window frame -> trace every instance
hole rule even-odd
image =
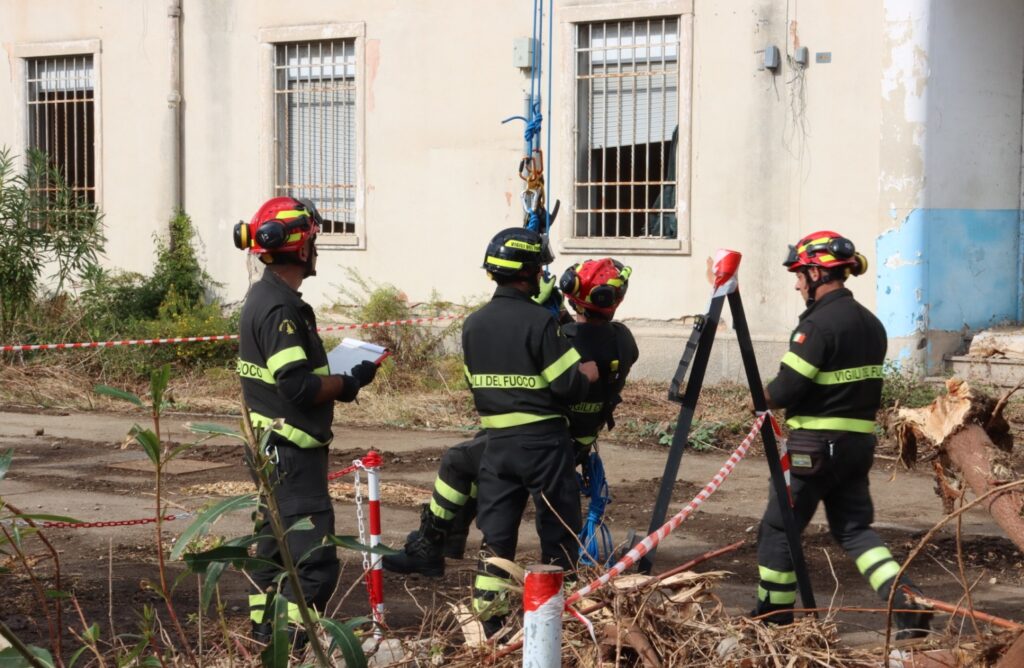
[[[555,181],[552,193],[569,193],[571,205],[564,214],[574,220],[557,225],[556,242],[562,252],[668,255],[691,255],[691,226],[690,222],[693,42],[693,0],[643,0],[625,5],[607,5],[566,7],[555,13],[560,22],[559,66],[556,84],[556,107],[562,110],[553,121],[559,126],[555,140],[562,156],[560,170],[552,176]],[[675,239],[649,238],[575,237],[576,181],[576,130],[577,126],[576,33],[579,24],[663,17],[677,20],[679,33],[678,64],[680,78],[678,90],[679,136],[676,154],[676,209],[678,231]]]
[[[265,139],[260,142],[260,189],[269,197],[275,196],[279,160],[276,122],[275,70],[277,47],[282,44],[336,40],[354,40],[355,70],[355,193],[355,234],[322,234],[318,239],[317,247],[319,251],[345,250],[365,250],[367,239],[365,222],[366,216],[365,189],[365,127],[366,93],[365,22],[349,22],[261,28],[258,34],[260,54],[259,60],[261,89],[263,101],[260,114],[260,136]]]
[[[16,43],[12,50],[16,70],[13,102],[15,106],[14,123],[14,135],[19,143],[15,148],[23,163],[27,166],[27,153],[31,147],[30,126],[27,91],[29,61],[34,59],[57,58],[76,56],[91,56],[94,82],[93,92],[94,148],[93,174],[95,179],[94,200],[96,208],[103,209],[103,124],[101,39],[84,39],[52,42],[34,42]]]

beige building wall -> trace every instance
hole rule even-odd
[[[690,328],[683,318],[704,310],[707,299],[706,260],[721,246],[744,252],[740,283],[764,370],[773,369],[802,305],[781,262],[787,245],[811,230],[834,229],[851,237],[874,265],[875,238],[884,231],[879,182],[883,116],[882,73],[888,54],[882,3],[852,0],[800,4],[781,0],[555,0],[552,116],[544,121],[552,136],[550,193],[563,204],[554,238],[557,271],[584,258],[612,254],[634,267],[632,287],[619,315],[632,323],[641,339],[641,374],[664,379],[674,366]],[[184,206],[197,225],[210,272],[223,286],[223,299],[237,302],[244,294],[252,269],[231,243],[231,228],[273,193],[273,42],[354,36],[358,59],[358,245],[320,252],[319,275],[304,286],[307,299],[322,306],[335,299],[347,269],[403,289],[413,301],[429,300],[433,291],[450,300],[482,298],[492,289],[479,267],[485,243],[496,230],[521,224],[517,164],[522,152],[522,124],[500,125],[501,119],[521,112],[528,80],[512,61],[513,41],[531,34],[529,1],[297,0],[183,0],[181,38]],[[99,75],[101,201],[108,227],[107,261],[113,266],[145,273],[153,262],[153,236],[161,234],[173,207],[171,60],[169,0],[5,0],[0,7],[0,144],[24,147],[22,57],[93,43]],[[680,18],[681,41],[679,243],[648,246],[583,243],[571,238],[574,105],[571,38],[573,22],[668,15]],[[739,377],[735,351],[724,346],[709,375]],[[855,293],[868,307],[875,304],[874,272],[850,282]],[[769,45],[780,49],[783,65],[774,72],[759,67]],[[810,63],[802,68],[791,61],[800,46],[808,47]]]

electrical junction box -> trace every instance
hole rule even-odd
[[[779,68],[781,63],[779,48],[773,45],[770,45],[765,48],[764,52],[763,65],[764,69],[772,70],[773,71]]]
[[[515,38],[513,44],[513,65],[518,68],[527,69],[532,68],[535,40],[529,37]]]
[[[802,66],[806,66],[809,62],[809,56],[808,47],[802,46],[797,48],[794,52],[793,57],[794,62]]]

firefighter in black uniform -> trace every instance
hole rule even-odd
[[[339,568],[335,547],[324,542],[325,535],[334,534],[334,514],[327,487],[328,447],[332,439],[333,402],[350,402],[374,377],[377,367],[368,361],[354,367],[349,375],[329,375],[325,350],[317,331],[313,309],[303,301],[298,290],[305,278],[316,275],[316,237],[322,221],[312,202],[279,196],[264,203],[248,224],[238,223],[234,230],[235,245],[255,255],[266,265],[262,278],[251,286],[241,312],[239,361],[237,367],[250,420],[257,430],[272,429],[266,451],[274,465],[274,491],[286,529],[305,517],[312,519],[313,529],[288,532],[288,546],[298,565],[302,591],[297,595],[285,581],[281,593],[291,602],[299,595],[319,612],[323,612],[336,584]],[[281,569],[270,566],[249,572],[261,591],[249,597],[254,639],[268,643],[272,631],[266,603]],[[266,537],[256,543],[256,557],[281,564],[280,552],[269,525],[266,504],[261,504],[262,512],[255,531]],[[299,622],[296,605],[289,603],[289,619]]]
[[[844,282],[850,276],[863,275],[868,263],[849,240],[830,230],[809,234],[791,247],[784,265],[796,275],[796,287],[808,305],[791,337],[789,350],[782,358],[779,373],[765,390],[770,408],[785,408],[792,479],[793,510],[800,531],[809,523],[820,501],[824,503],[830,530],[880,597],[886,601],[900,566],[871,526],[874,516],[868,478],[875,446],[875,416],[880,407],[887,336],[881,321],[854,299]],[[758,547],[759,578],[757,614],[774,613],[766,619],[779,624],[792,622],[797,585],[777,498],[772,487],[760,529]],[[924,613],[898,613],[894,615],[899,637],[917,637],[928,632],[928,616]],[[917,609],[899,588],[894,609]],[[913,587],[906,578],[899,584]]]
[[[492,238],[485,253],[483,267],[498,285],[490,302],[465,319],[462,338],[466,375],[481,422],[488,435],[479,470],[478,526],[484,537],[483,549],[505,559],[514,559],[519,526],[528,497],[533,497],[543,561],[572,571],[578,551],[576,537],[581,525],[579,490],[575,475],[573,448],[567,425],[565,405],[582,400],[599,376],[595,362],[580,362],[580,354],[573,348],[547,310],[530,299],[539,289],[543,265],[553,260],[545,237],[525,228],[507,228]],[[474,605],[489,637],[498,631],[510,610],[506,596],[507,573],[482,561],[474,585]]]
[[[575,447],[577,464],[585,458],[603,425],[613,425],[612,414],[630,369],[639,355],[635,340],[626,326],[611,319],[626,293],[631,269],[607,257],[601,260],[588,260],[566,270],[558,285],[578,314],[578,323],[568,324],[562,329],[583,360],[594,360],[598,367],[600,382],[591,384],[589,393],[583,400],[568,406],[569,428]],[[487,431],[482,431],[475,438],[449,448],[442,456],[430,503],[422,509],[420,528],[410,534],[401,554],[383,557],[384,569],[398,573],[418,573],[429,576],[443,576],[446,558],[463,558],[469,529],[476,514],[478,471],[487,440]],[[535,300],[541,303],[549,301],[543,290]]]

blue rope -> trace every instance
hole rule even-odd
[[[548,117],[552,118],[552,78],[553,30],[553,0],[549,0],[548,21],[548,75],[547,98],[547,109]],[[545,202],[550,202],[548,189],[549,189],[552,156],[551,147],[551,133],[549,128],[546,136],[545,161]],[[551,224],[551,215],[546,210],[545,215],[545,233],[549,232]]]
[[[599,565],[608,566],[613,555],[614,546],[610,530],[603,520],[605,509],[611,501],[610,492],[602,461],[597,452],[592,452],[583,467],[583,475],[577,474],[583,495],[590,498],[586,519],[579,537],[580,545],[580,565]]]

